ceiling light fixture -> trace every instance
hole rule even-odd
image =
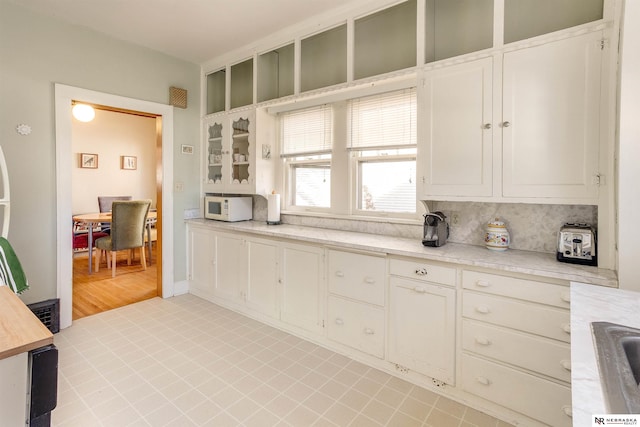
[[[75,103],[72,109],[72,113],[74,117],[78,120],[82,122],[88,122],[92,121],[95,117],[95,109],[91,106],[87,104]]]

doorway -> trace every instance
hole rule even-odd
[[[157,166],[157,209],[161,224],[161,236],[157,242],[158,259],[161,264],[157,280],[159,284],[158,295],[164,298],[173,296],[172,274],[173,270],[173,254],[170,250],[173,246],[173,202],[171,189],[173,188],[173,107],[167,105],[88,90],[65,85],[55,84],[56,143],[57,235],[57,294],[60,301],[60,328],[66,328],[72,324],[73,274],[72,232],[72,172],[74,156],[72,145],[72,120],[71,109],[73,100],[81,100],[88,103],[122,111],[141,112],[155,117],[157,141],[156,147],[160,153],[157,157],[161,159],[161,163]]]
[[[97,213],[99,209],[98,197],[127,197],[131,199],[151,199],[151,211],[156,211],[157,201],[162,195],[157,193],[163,186],[158,181],[162,168],[161,149],[161,140],[156,123],[157,117],[146,113],[117,110],[111,107],[93,105],[95,115],[91,121],[72,120],[72,153],[77,162],[72,169],[72,213],[76,215]],[[161,295],[161,252],[157,252],[158,238],[161,234],[162,217],[151,226],[149,235],[145,234],[145,239],[152,238],[148,247],[147,267],[143,269],[138,250],[132,263],[127,262],[127,252],[118,252],[117,273],[113,278],[109,269],[103,268],[98,269],[94,258],[90,269],[88,264],[87,234],[86,223],[74,221],[73,282],[73,320],[145,300]],[[102,223],[94,232],[108,232],[108,224]],[[88,159],[93,161],[86,165],[81,159]],[[83,99],[76,102],[86,104]]]

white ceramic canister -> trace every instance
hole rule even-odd
[[[510,242],[510,235],[504,222],[499,220],[499,218],[496,218],[487,224],[487,227],[485,237],[485,244],[488,249],[496,251],[504,251],[508,249]]]

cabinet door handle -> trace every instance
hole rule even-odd
[[[493,343],[486,337],[480,336],[476,336],[475,338],[475,342],[481,345],[486,346],[490,345]]]
[[[367,276],[364,280],[365,283],[370,284],[375,284],[375,280],[372,278],[368,277]]]
[[[476,286],[481,287],[490,287],[491,285],[492,284],[488,281],[484,280],[477,280],[476,282]]]
[[[335,274],[335,276],[340,277],[344,277],[344,273],[341,271],[336,271]]]
[[[415,270],[415,274],[419,276],[425,276],[429,273],[428,272],[426,268],[418,268]]]
[[[477,382],[486,386],[488,386],[492,384],[491,380],[487,378],[482,376],[477,376],[479,377],[476,377]]]
[[[483,306],[478,306],[475,308],[476,312],[483,314],[489,314],[491,311],[489,307]]]
[[[562,330],[568,334],[572,333],[571,332],[571,325],[568,323],[562,325]]]
[[[340,318],[336,318],[335,320],[335,324],[340,325],[344,325],[344,320]]]
[[[425,288],[424,288],[420,286],[415,286],[413,290],[417,293],[421,293],[421,294],[426,292]]]
[[[570,295],[567,291],[566,293],[561,294],[560,299],[561,297],[561,300],[567,303],[569,303],[571,302]]]
[[[506,128],[511,126],[511,123],[508,121],[504,121],[506,122],[503,122],[502,126]]]
[[[564,359],[560,361],[560,364],[565,370],[570,371],[571,371],[571,361],[569,360]]]
[[[492,128],[492,127],[491,123],[487,123],[483,125],[483,128],[488,130]]]
[[[370,335],[374,335],[375,333],[375,331],[373,329],[369,328],[364,328],[364,331],[363,329],[364,334]]]
[[[571,418],[572,418],[572,410],[571,406],[566,405],[562,407],[562,409],[565,415]]]

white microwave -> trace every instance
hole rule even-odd
[[[205,196],[204,203],[204,214],[205,218],[209,219],[232,222],[248,220],[252,220],[252,197],[248,196]]]

